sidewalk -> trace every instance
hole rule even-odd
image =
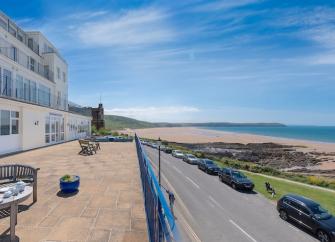
[[[84,156],[78,155],[79,147],[78,141],[72,142],[26,152],[0,159],[0,164],[11,163],[27,164],[32,166],[41,168],[38,175],[38,201],[26,210],[18,213],[18,223],[16,227],[16,235],[20,238],[20,242],[95,242],[147,242],[147,229],[143,198],[139,174],[138,162],[134,143],[101,143],[101,150],[94,156]],[[75,174],[81,177],[80,192],[72,197],[62,197],[59,193],[59,178],[65,174]],[[2,216],[0,212],[0,242],[8,240],[9,217]],[[29,205],[32,201],[31,197],[24,205]],[[22,210],[28,206],[21,206]]]

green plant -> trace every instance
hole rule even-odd
[[[69,175],[67,174],[62,177],[61,178],[62,181],[67,182],[73,182],[75,180],[75,176]]]
[[[112,132],[112,136],[119,136],[119,133],[117,131],[113,131],[115,132]]]
[[[98,131],[95,125],[94,124],[91,128],[91,133],[94,134],[98,134]]]

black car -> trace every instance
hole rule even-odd
[[[239,171],[229,168],[223,168],[219,174],[219,177],[220,181],[224,182],[232,186],[233,189],[239,189],[252,191],[254,187],[254,185],[252,181],[247,178],[244,174]]]
[[[168,147],[165,147],[165,149],[163,151],[168,154],[171,154],[172,153],[172,149]]]
[[[201,170],[205,171],[205,172],[210,174],[217,175],[219,173],[220,169],[212,160],[208,159],[202,159],[198,161],[198,168]]]
[[[278,200],[277,205],[277,210],[279,211],[280,217],[284,220],[291,220],[301,225],[309,230],[316,235],[319,240],[323,242],[335,242],[335,218],[319,205],[319,204],[308,198],[302,197],[303,196],[289,194],[284,196]]]

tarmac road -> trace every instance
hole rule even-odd
[[[233,190],[230,186],[220,182],[217,176],[211,176],[198,169],[196,165],[190,165],[168,154],[161,152],[161,169],[162,185],[175,193],[175,215],[184,241],[223,242],[314,242],[318,240],[298,226],[281,220],[276,209],[275,204],[264,197],[260,194],[254,193],[245,193]],[[144,146],[149,159],[152,161],[154,168],[158,168],[158,150]]]

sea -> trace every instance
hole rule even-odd
[[[287,138],[312,141],[323,142],[335,143],[335,126],[309,126],[287,125],[289,126],[277,127],[246,127],[248,126],[242,127],[201,127],[204,128],[214,130],[225,131],[239,133],[255,134],[257,135],[270,136],[274,137]]]

